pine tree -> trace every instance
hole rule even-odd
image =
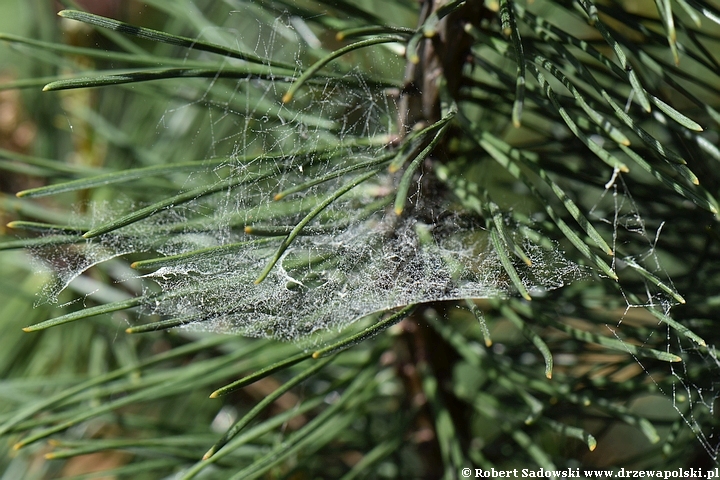
[[[131,478],[469,478],[481,470],[673,469],[714,467],[717,456],[715,321],[720,261],[718,215],[718,59],[720,10],[701,0],[638,2],[469,0],[157,1],[125,2],[104,17],[69,3],[56,22],[47,7],[30,36],[0,35],[21,57],[19,79],[5,81],[4,92],[23,91],[11,106],[38,130],[32,147],[2,140],[3,214],[9,222],[1,244],[3,275],[0,432],[17,452],[1,461],[9,478],[85,478],[88,471]]]

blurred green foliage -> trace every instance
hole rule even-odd
[[[3,239],[0,245],[0,393],[3,478],[90,478],[94,475],[139,478],[458,478],[461,468],[708,468],[716,463],[718,361],[715,354],[720,255],[717,221],[718,163],[718,10],[702,0],[642,2],[450,2],[424,10],[413,1],[127,1],[112,10],[114,20],[69,10],[58,20],[48,2],[6,2],[0,9],[8,69],[0,102],[2,188]],[[368,277],[360,306],[309,302],[336,297],[316,294],[333,272],[346,279]],[[398,263],[350,262],[352,250],[326,249],[326,244],[397,252]],[[499,294],[466,298],[451,290],[485,272]],[[386,309],[351,323],[325,317],[342,317],[386,302]],[[418,301],[391,303],[387,296],[416,287]],[[558,272],[557,253],[578,266],[573,275]],[[69,285],[60,292],[40,258]],[[289,338],[295,342],[217,333],[221,331]],[[465,266],[466,245],[477,258]],[[192,321],[197,329],[170,329]]]

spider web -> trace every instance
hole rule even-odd
[[[515,289],[480,225],[444,205],[413,195],[411,212],[398,217],[390,207],[399,176],[377,161],[388,154],[396,128],[396,92],[366,79],[360,72],[372,68],[372,55],[360,57],[363,65],[319,82],[310,82],[287,106],[281,102],[289,84],[270,80],[208,81],[197,100],[169,106],[158,123],[158,137],[180,138],[191,134],[194,142],[205,143],[210,157],[228,159],[177,180],[187,191],[199,184],[218,186],[231,179],[233,184],[91,241],[51,252],[41,248],[40,257],[75,259],[62,265],[52,260],[59,279],[44,292],[51,300],[85,269],[111,258],[131,253],[154,251],[177,260],[144,276],[160,286],[162,293],[149,294],[144,311],[167,318],[183,318],[190,329],[297,340],[326,329],[339,329],[367,315],[410,304],[515,295]],[[550,248],[523,241],[532,265],[518,264],[517,269],[527,290],[539,294],[587,276],[587,270],[566,259],[557,245]],[[300,232],[262,283],[254,283],[290,230],[309,212],[361,174],[373,176],[332,202]],[[274,59],[279,31],[286,40],[299,20],[277,19],[254,50]],[[137,206],[104,205],[93,214],[94,227]],[[275,200],[275,194],[323,176],[330,179]],[[382,52],[382,61],[401,65],[403,60],[391,47]],[[293,33],[293,45],[302,44],[302,37]],[[292,55],[299,66],[303,51]],[[204,112],[204,122],[193,128]]]
[[[671,376],[676,380],[669,383],[662,380],[663,373],[656,380],[658,373],[645,367],[641,358],[632,356],[660,394],[670,399],[678,419],[666,438],[666,442],[676,441],[680,423],[686,425],[713,462],[717,462],[720,451],[712,421],[707,418],[714,416],[720,381],[714,380],[700,384],[696,382],[698,372],[689,372],[690,365],[703,365],[707,372],[717,372],[720,365],[714,345],[700,345],[698,340],[688,341],[687,336],[660,320],[653,318],[655,329],[645,338],[638,339],[649,344],[656,343],[651,337],[658,333],[665,335],[665,350],[680,355],[682,362],[668,364]],[[613,262],[613,270],[620,272],[630,269],[629,265],[644,265],[651,272],[663,278],[675,289],[660,257],[658,247],[665,224],[664,220],[650,228],[641,214],[640,209],[622,175],[616,170],[606,185],[603,193],[591,213],[598,220],[612,225],[614,251],[622,242],[622,237],[632,236],[646,246],[646,250],[634,255],[617,255]],[[619,340],[615,329],[621,328],[631,311],[649,309],[659,312],[666,317],[671,317],[672,308],[680,303],[677,299],[651,282],[643,281],[645,294],[642,298],[631,296],[622,288],[620,292],[626,304],[624,311],[618,318],[614,326],[606,325]],[[607,197],[611,198],[612,206],[610,215],[606,215],[601,205],[606,204]]]

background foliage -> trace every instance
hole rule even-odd
[[[463,467],[556,469],[582,467],[668,468],[713,466],[716,459],[718,236],[718,59],[719,10],[702,1],[610,2],[449,2],[424,10],[411,1],[155,1],[104,3],[102,13],[125,24],[66,10],[59,21],[49,2],[5,2],[4,55],[7,70],[0,103],[3,239],[0,245],[0,337],[2,466],[6,478],[90,478],[92,470],[135,478],[455,478]],[[323,291],[330,279],[349,290]],[[329,302],[338,293],[350,295],[345,303]],[[41,273],[39,257],[56,273]],[[196,328],[167,330],[191,322]]]

